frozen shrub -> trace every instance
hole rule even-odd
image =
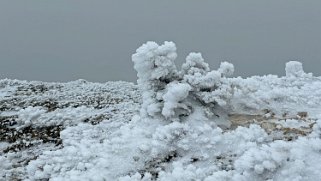
[[[234,72],[234,68],[233,64],[232,64],[228,62],[221,62],[220,67],[218,70],[223,76],[232,76]]]
[[[186,63],[182,65],[182,71],[184,72],[183,76],[183,80],[188,83],[193,87],[193,93],[196,98],[208,107],[208,106],[212,106],[217,105],[224,106],[227,104],[228,100],[232,95],[232,88],[228,80],[225,76],[229,76],[233,74],[234,70],[234,66],[227,62],[222,62],[219,69],[210,71],[208,64],[204,62],[204,60],[200,53],[190,53],[186,59]]]
[[[216,106],[225,106],[232,94],[232,89],[226,76],[229,76],[233,74],[234,68],[232,64],[223,61],[219,69],[211,71],[208,64],[204,60],[200,53],[191,53],[186,57],[186,61],[182,66],[180,71],[178,71],[174,63],[177,55],[175,43],[167,42],[160,46],[154,42],[148,42],[141,46],[132,57],[138,77],[138,84],[142,91],[143,101],[141,112],[141,117],[150,116],[155,117],[160,116],[169,119],[174,119],[190,115],[197,106],[202,107],[208,111],[208,107],[213,108]]]
[[[186,57],[186,61],[182,66],[182,71],[183,75],[185,74],[189,74],[191,75],[196,74],[198,73],[203,74],[210,71],[209,65],[205,62],[204,61],[203,57],[202,57],[201,53],[196,53],[192,52]]]
[[[162,110],[162,114],[167,118],[175,116],[175,112],[179,114],[177,115],[181,115],[185,113],[183,112],[187,112],[188,113],[190,111],[187,104],[182,102],[183,101],[186,99],[189,94],[190,90],[191,92],[191,87],[189,84],[185,83],[172,82],[168,84],[166,92],[163,97],[164,102],[164,106]]]
[[[177,72],[176,67],[173,61],[176,59],[176,45],[172,42],[166,42],[160,46],[154,42],[148,42],[139,48],[138,48],[136,52],[132,57],[132,61],[134,62],[134,67],[137,72],[138,80],[138,84],[142,91],[143,102],[141,112],[142,116],[143,115],[155,116],[156,114],[161,112],[161,105],[160,103],[162,98],[161,93],[169,82],[173,81],[176,76]]]
[[[291,61],[286,63],[285,72],[286,70],[286,76],[289,77],[302,77],[306,74],[305,73],[303,69],[302,63],[300,62],[295,61]]]
[[[215,83],[217,83],[221,76],[220,76],[218,72],[210,72],[209,65],[205,63],[200,53],[191,53],[187,56],[186,61],[187,62],[182,65],[182,71],[181,75],[182,75],[184,81],[188,83],[195,88],[193,89],[195,90],[208,89],[214,88]]]

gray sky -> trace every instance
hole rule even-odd
[[[13,78],[29,80],[58,81],[67,81],[81,78],[91,81],[105,82],[111,80],[117,80],[136,81],[136,73],[132,67],[131,56],[142,43],[151,40],[161,43],[167,40],[174,41],[178,48],[178,66],[182,63],[188,53],[192,51],[201,52],[206,61],[215,69],[221,61],[228,61],[234,64],[236,69],[235,75],[248,76],[252,75],[275,74],[284,75],[284,63],[290,60],[297,60],[303,62],[304,70],[321,76],[321,0],[315,0],[208,0],[104,0],[0,0],[0,78]]]

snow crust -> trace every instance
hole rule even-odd
[[[274,75],[228,78],[234,72],[234,66],[224,61],[218,69],[212,71],[199,53],[192,53],[186,58],[186,62],[179,71],[173,62],[176,57],[176,45],[170,41],[161,45],[149,42],[138,49],[133,58],[138,75],[138,85],[124,82],[92,83],[82,80],[66,83],[55,83],[33,82],[6,79],[0,80],[0,106],[1,129],[11,132],[1,132],[0,149],[0,180],[103,180],[140,181],[159,180],[163,181],[180,180],[233,180],[237,181],[260,180],[286,181],[301,180],[313,181],[321,179],[321,78],[303,72],[302,63],[292,62],[286,64],[286,76],[278,77]],[[59,144],[47,141],[42,137],[37,137],[32,130],[54,129],[59,126],[58,139],[62,140]],[[215,100],[217,107],[206,107]],[[18,149],[10,149],[15,145],[25,145]],[[223,126],[219,122],[230,123]],[[174,116],[179,110],[180,116]],[[204,102],[196,102],[198,98]],[[13,137],[14,133],[21,137]]]

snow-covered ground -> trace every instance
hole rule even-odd
[[[82,80],[66,83],[31,82],[5,79],[0,81],[0,180],[147,180],[247,180],[272,180],[277,181],[292,180],[320,180],[321,174],[321,78],[310,76],[295,78],[290,76],[280,77],[270,75],[261,77],[239,78],[229,78],[236,91],[230,101],[229,116],[216,120],[229,122],[230,126],[218,127],[215,121],[206,119],[196,110],[185,122],[140,117],[141,94],[136,85],[126,82],[93,83]]]
[[[301,62],[292,61],[287,63],[285,68],[286,76],[280,77],[270,75],[245,78],[229,78],[234,73],[234,65],[223,61],[217,70],[211,70],[200,53],[191,53],[186,57],[186,61],[179,70],[173,61],[177,58],[176,45],[172,42],[165,42],[161,46],[154,42],[148,42],[140,47],[132,57],[138,78],[137,85],[126,82],[93,83],[82,80],[66,83],[31,82],[5,79],[0,81],[0,175],[2,180],[126,180],[159,180],[163,181],[180,180],[238,180],[270,180],[278,181],[309,180],[313,181],[321,179],[321,78],[304,72]]]
[[[106,136],[123,125],[127,124],[138,110],[140,103],[140,94],[135,85],[127,82],[109,82],[104,84],[92,83],[82,80],[66,83],[55,83],[31,82],[5,79],[0,81],[0,180],[30,179],[34,181],[33,176],[29,175],[26,169],[31,160],[35,160],[45,153],[49,151],[68,149],[67,143],[67,139],[76,139],[78,143],[86,141],[84,145],[91,144],[89,140],[104,141]],[[61,157],[62,160],[68,163],[67,159]],[[80,126],[78,131],[72,129],[76,128]],[[92,149],[91,154],[97,151]],[[63,138],[66,133],[66,140]],[[77,155],[73,155],[76,160]]]

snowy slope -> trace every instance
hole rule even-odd
[[[278,181],[291,180],[319,180],[321,176],[321,91],[321,78],[310,76],[295,78],[290,76],[280,77],[270,75],[261,77],[241,78],[230,78],[230,83],[236,88],[231,100],[229,117],[222,121],[230,122],[230,127],[217,127],[216,120],[207,120],[197,110],[184,122],[141,118],[137,115],[141,104],[141,94],[136,85],[125,82],[92,83],[82,80],[66,83],[31,82],[5,79],[0,82],[0,180],[126,180],[272,180]]]

